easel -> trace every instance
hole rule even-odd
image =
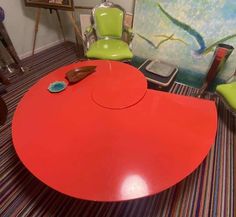
[[[41,8],[37,8],[37,10],[35,20],[35,28],[34,33],[33,46],[32,55],[34,55],[35,48],[37,35],[39,27],[39,23],[41,15]],[[48,9],[50,10],[50,13],[52,13],[52,10],[55,10],[57,15],[57,18],[59,23],[60,29],[62,33],[64,42],[66,41],[64,32],[62,24],[60,15],[58,11],[58,9]]]
[[[83,41],[82,42],[83,47],[85,47],[82,34],[77,22],[75,14],[75,11],[67,11],[66,13],[69,18],[69,19],[72,24],[74,29],[77,48],[79,47],[79,40]],[[41,15],[41,8],[37,8],[37,10],[35,18],[35,26],[34,35],[33,46],[32,55],[34,55],[35,48],[37,35],[39,27],[39,23]],[[49,9],[51,13],[53,11],[51,10],[55,10],[57,15],[57,17],[61,31],[63,36],[64,42],[66,41],[64,32],[60,16],[58,9],[54,8],[52,9]],[[85,9],[90,10],[94,7],[78,6],[74,6],[74,9]],[[77,54],[79,57],[79,53],[77,50]]]

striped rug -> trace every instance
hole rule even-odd
[[[19,160],[14,150],[11,135],[11,122],[15,108],[26,91],[39,79],[54,69],[66,64],[72,63],[76,58],[74,45],[70,43],[66,43],[54,47],[24,60],[23,63],[29,67],[29,72],[21,77],[13,77],[14,83],[8,87],[8,93],[2,96],[6,102],[9,109],[9,113],[7,123],[0,128],[0,202],[0,217],[30,216],[41,217],[39,216],[72,217],[76,216],[113,217],[160,217],[169,216],[198,217],[212,216],[233,217],[235,213],[234,208],[234,194],[235,182],[234,178],[235,166],[234,153],[235,149],[234,144],[235,120],[231,114],[226,109],[220,100],[213,94],[208,94],[207,98],[216,101],[219,116],[218,131],[215,144],[204,161],[194,172],[181,182],[169,189],[158,194],[144,198],[125,202],[111,203],[105,203],[86,201],[73,198],[64,195],[46,186],[29,173]],[[169,92],[190,96],[196,93],[196,89],[175,83]]]

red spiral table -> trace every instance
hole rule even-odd
[[[80,62],[63,67],[54,71],[37,82],[25,95],[20,102],[15,112],[12,125],[13,141],[16,152],[23,163],[36,177],[47,185],[60,192],[77,198],[98,201],[120,201],[143,197],[149,195],[155,194],[168,188],[180,181],[196,169],[206,156],[214,142],[216,132],[217,120],[216,108],[214,102],[206,100],[166,93],[147,89],[146,79],[138,70],[131,66],[120,62],[97,60]],[[75,67],[97,65],[96,72],[74,85],[69,85],[63,92],[51,94],[47,89],[51,82],[65,80],[65,73]]]

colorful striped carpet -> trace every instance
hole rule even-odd
[[[7,123],[0,128],[0,209],[0,216],[4,217],[19,216],[48,216],[65,217],[69,216],[120,217],[149,217],[180,216],[186,217],[191,216],[196,217],[215,216],[230,217],[235,215],[234,206],[235,171],[234,146],[235,119],[226,109],[220,100],[214,94],[208,94],[207,98],[216,101],[219,116],[218,131],[215,144],[202,164],[194,172],[181,182],[169,189],[159,194],[144,198],[125,202],[111,203],[105,203],[86,201],[73,198],[63,195],[46,186],[29,173],[26,168],[22,165],[15,153],[11,137],[11,121],[17,104],[28,89],[39,79],[54,69],[66,64],[68,64],[76,60],[75,49],[73,43],[66,43],[57,46],[28,58],[23,61],[24,65],[29,67],[29,72],[21,77],[12,77],[13,83],[7,87],[8,92],[2,96],[6,102],[9,109],[9,113]],[[197,89],[175,83],[170,91],[174,93],[186,95],[190,96],[196,94]]]

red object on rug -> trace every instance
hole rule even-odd
[[[151,90],[147,90],[147,86],[145,78],[138,70],[131,66],[123,63],[110,61],[97,60],[76,63],[58,69],[43,78],[28,91],[20,102],[14,115],[12,130],[14,146],[19,157],[23,163],[36,177],[49,186],[58,191],[77,198],[98,201],[120,201],[138,198],[158,193],[176,184],[196,169],[206,156],[214,143],[217,124],[217,114],[214,102],[206,100]],[[76,84],[68,87],[65,91],[55,94],[48,92],[47,88],[50,83],[59,80],[63,80],[67,71],[87,65],[97,65],[95,72]]]

